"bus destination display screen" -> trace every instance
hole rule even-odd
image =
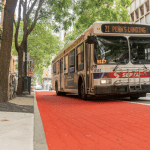
[[[150,34],[150,26],[143,25],[129,24],[103,24],[102,27],[102,32],[107,33],[118,33],[133,34]]]

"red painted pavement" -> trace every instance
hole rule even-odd
[[[137,104],[122,102],[108,101],[84,101],[79,99],[73,98],[68,97],[58,96],[53,92],[35,92],[37,100],[38,106],[42,120],[46,138],[47,143],[49,150],[150,150],[150,106],[141,105]]]

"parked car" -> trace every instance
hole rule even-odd
[[[50,82],[49,87],[49,91],[53,90],[52,89],[52,84]]]
[[[35,90],[42,90],[42,86],[40,85],[36,85],[35,88]]]

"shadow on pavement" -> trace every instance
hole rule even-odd
[[[17,95],[17,97],[21,97],[30,98],[34,98],[34,94],[33,96],[29,95],[31,96],[27,95]]]
[[[7,102],[3,102],[1,103],[0,104],[0,111],[9,112],[16,112],[29,113],[33,113],[34,111],[34,106],[24,105],[20,105],[14,104]]]
[[[88,98],[89,99],[85,100],[80,99],[81,101],[86,101],[99,102],[107,102],[112,101],[110,102],[114,101],[115,102],[119,100],[115,99],[115,97],[109,96],[97,96],[99,97],[93,96],[88,96]],[[74,99],[79,99],[78,97],[78,95],[74,94],[68,94],[64,97],[76,98]]]

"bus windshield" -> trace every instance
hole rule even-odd
[[[125,64],[129,62],[129,51],[127,39],[128,38],[116,36],[97,36],[97,39],[94,45],[94,60],[96,64]]]
[[[150,64],[150,37],[131,37],[129,38],[130,46],[131,62],[134,64]]]

